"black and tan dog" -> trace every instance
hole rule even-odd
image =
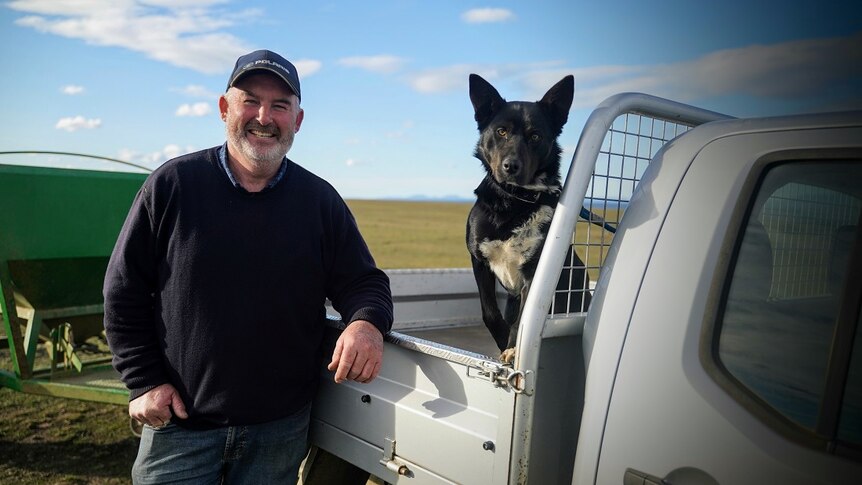
[[[502,352],[500,359],[507,363],[513,360],[522,306],[530,287],[560,193],[560,158],[562,150],[557,140],[567,119],[574,92],[574,77],[567,76],[555,85],[537,102],[506,102],[494,87],[478,75],[472,74],[469,79],[470,94],[480,135],[474,155],[482,162],[487,174],[475,191],[477,198],[467,221],[467,243],[480,296],[483,320]],[[582,263],[574,254],[574,274],[569,275],[578,289],[583,289],[587,283]],[[504,318],[496,302],[495,278],[508,293]],[[568,308],[585,308],[589,303],[589,293],[580,292],[568,302]]]

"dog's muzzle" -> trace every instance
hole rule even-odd
[[[521,164],[519,160],[513,159],[506,159],[502,161],[501,167],[504,173],[509,176],[517,176],[521,169]]]

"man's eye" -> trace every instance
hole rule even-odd
[[[498,136],[505,137],[508,135],[508,132],[506,128],[500,127],[501,128],[497,128],[496,132]]]

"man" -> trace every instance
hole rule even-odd
[[[383,336],[392,326],[392,305],[388,277],[376,267],[347,206],[330,185],[285,157],[305,116],[300,106],[300,84],[294,66],[276,53],[262,50],[239,57],[219,106],[228,139],[225,144],[168,161],[149,176],[134,201],[110,259],[104,283],[106,333],[114,355],[114,364],[130,391],[129,415],[145,424],[132,474],[134,483],[296,483],[298,466],[306,453],[310,406],[319,374],[326,297],[348,325],[338,340],[329,365],[337,381],[369,382],[377,376],[382,360]]]

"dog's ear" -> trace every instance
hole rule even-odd
[[[569,111],[573,100],[574,90],[574,79],[573,75],[568,75],[548,90],[548,91],[539,102],[542,105],[547,109],[560,130],[567,121]]]
[[[489,83],[477,74],[470,74],[469,79],[469,90],[470,98],[474,108],[474,117],[480,130],[484,128],[490,121],[495,113],[505,104],[505,100],[501,97],[498,91]]]

